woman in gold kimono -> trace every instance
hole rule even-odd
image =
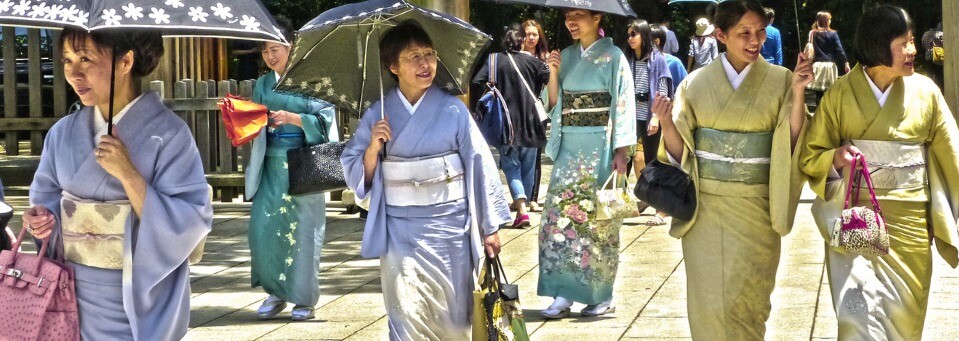
[[[697,189],[697,211],[692,220],[686,221],[673,218],[670,235],[681,238],[687,277],[688,313],[692,339],[697,340],[762,340],[771,307],[770,296],[773,290],[780,254],[780,238],[790,231],[803,180],[797,166],[798,156],[797,143],[800,139],[807,117],[803,100],[805,86],[813,80],[810,63],[800,56],[794,74],[787,69],[769,64],[759,54],[766,37],[766,17],[762,6],[757,1],[729,1],[718,4],[713,22],[717,25],[717,38],[727,46],[727,51],[710,64],[692,73],[679,85],[674,103],[658,95],[653,109],[660,117],[663,138],[658,159],[678,166],[690,175]]]
[[[854,48],[856,57],[860,62],[848,75],[838,80],[826,94],[809,126],[801,158],[801,169],[809,177],[810,185],[819,197],[813,206],[813,212],[823,236],[829,236],[845,199],[843,171],[847,174],[854,155],[860,154],[866,157],[890,240],[889,254],[879,257],[867,257],[843,253],[827,245],[827,268],[838,325],[839,339],[917,340],[921,338],[929,294],[932,266],[931,243],[933,239],[941,256],[954,268],[958,264],[956,223],[959,210],[959,159],[959,129],[937,86],[929,78],[914,73],[913,65],[916,52],[911,18],[902,8],[883,5],[867,12],[860,18]]]

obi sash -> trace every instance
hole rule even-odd
[[[770,166],[773,132],[744,133],[723,131],[705,128],[697,128],[694,135],[696,149],[695,154],[698,162],[699,176],[703,178],[727,182],[740,182],[748,184],[769,184]]]
[[[382,162],[382,173],[385,187],[384,194],[387,205],[396,206],[426,206],[455,201],[466,198],[463,163],[458,154],[453,151],[447,154],[411,159],[389,156]]]
[[[862,140],[850,140],[865,156],[873,184],[873,186],[878,190],[916,189],[925,187],[927,183],[926,167],[927,150],[923,143],[911,142]]]
[[[61,201],[61,225],[65,259],[75,263],[93,267],[108,269],[123,269],[125,227],[133,210],[129,201],[112,201],[104,202],[82,199],[64,191]]]
[[[610,117],[610,109],[612,97],[607,91],[588,91],[576,92],[564,91],[562,98],[562,126],[608,126]]]

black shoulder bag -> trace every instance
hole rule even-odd
[[[347,187],[342,164],[340,158],[347,142],[329,142],[329,129],[325,123],[321,122],[327,142],[309,146],[288,150],[287,155],[289,178],[289,187],[288,194],[293,195],[304,195],[339,190]]]

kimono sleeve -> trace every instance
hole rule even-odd
[[[805,140],[801,147],[802,149],[799,161],[800,170],[806,175],[810,188],[821,198],[828,200],[831,199],[827,192],[827,184],[830,180],[830,175],[833,165],[835,151],[840,145],[841,141],[837,113],[837,109],[842,99],[842,91],[829,91],[823,98],[814,116],[810,119],[804,136]]]
[[[314,145],[332,140],[335,136],[335,132],[333,124],[335,121],[335,106],[327,102],[319,100],[310,100],[307,104],[309,112],[305,113],[298,113],[301,119],[303,132],[304,131],[307,145]]]
[[[365,172],[364,157],[372,137],[372,127],[375,122],[380,116],[379,111],[370,108],[365,113],[347,144],[341,157],[341,162],[344,168],[344,176],[349,187],[356,192],[357,199],[362,200],[368,196],[371,188],[366,188],[365,183]],[[377,179],[379,170],[377,169]]]
[[[695,149],[695,141],[693,138],[693,131],[698,126],[695,114],[690,101],[686,98],[689,92],[689,85],[692,80],[703,75],[703,71],[694,72],[695,76],[687,78],[677,87],[673,102],[673,106],[672,119],[676,128],[680,134],[684,143],[683,153],[679,160],[674,160],[666,149],[665,143],[660,143],[657,157],[660,162],[666,164],[672,164],[679,167],[688,174],[692,174],[694,164],[692,154]]]
[[[66,130],[71,126],[67,123],[75,119],[75,115],[71,115],[55,124],[51,129],[44,142],[39,165],[30,186],[29,195],[30,206],[45,206],[57,219],[56,225],[59,225],[60,211],[60,203],[63,189],[58,176],[56,166],[56,161],[58,157],[57,152],[65,152],[63,157],[68,157],[74,153],[72,150],[59,150],[58,146],[61,139],[70,137]]]
[[[464,104],[458,99],[447,109],[453,112],[451,117],[458,117],[460,121],[457,137],[459,147],[458,151],[462,161],[466,175],[467,186],[472,192],[468,194],[468,200],[475,200],[473,207],[475,211],[476,219],[483,235],[486,236],[497,232],[500,226],[510,221],[510,214],[505,194],[496,164],[489,147],[476,124],[470,116]]]
[[[212,228],[213,211],[212,204],[199,153],[189,130],[182,121],[178,121],[179,130],[165,141],[158,155],[152,182],[147,184],[143,208],[136,227],[132,231],[133,238],[127,238],[125,242],[132,251],[132,257],[129,275],[125,269],[123,290],[124,306],[138,340],[159,340],[176,338],[174,334],[186,328],[184,319],[170,317],[170,311],[189,310],[189,300],[181,300],[184,291],[189,289],[189,268],[186,264],[191,253]]]
[[[609,91],[612,96],[611,101],[615,106],[614,111],[611,116],[613,126],[612,128],[611,145],[613,150],[622,147],[631,147],[636,145],[636,110],[634,98],[634,82],[625,56],[620,52],[617,61],[613,65],[615,69],[612,76],[611,87]]]
[[[934,108],[931,136],[928,153],[928,165],[930,185],[930,206],[928,210],[929,220],[933,228],[936,248],[942,257],[955,269],[959,263],[959,251],[956,247],[959,243],[959,232],[957,228],[959,216],[959,179],[954,175],[959,174],[959,131],[955,119],[942,95],[931,81],[923,86],[927,86],[935,95],[933,100],[937,102],[929,107]]]

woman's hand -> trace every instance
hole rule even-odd
[[[547,64],[549,67],[551,72],[558,74],[562,62],[562,58],[559,50],[552,50],[549,54],[547,58]]]
[[[848,166],[851,166],[854,158],[862,153],[858,148],[851,144],[846,144],[836,149],[834,155],[834,161],[833,166],[839,171]]]
[[[647,130],[646,132],[647,136],[652,136],[656,134],[659,130],[659,120],[656,116],[652,116],[648,122],[647,126]]]
[[[847,61],[844,66],[845,74],[848,74],[850,71],[851,70],[850,65]]]
[[[37,205],[30,208],[30,209],[23,213],[22,217],[23,227],[32,235],[37,238],[42,239],[47,238],[51,233],[56,221],[56,216],[44,206]]]
[[[114,136],[107,135],[101,136],[101,141],[94,150],[97,162],[112,176],[122,181],[135,177],[139,177],[140,174],[133,164],[126,146],[119,138],[115,137],[118,129],[114,128]]]
[[[284,124],[292,124],[302,128],[302,120],[300,115],[283,110],[278,110],[280,111],[271,112],[270,117],[273,121],[273,126],[276,127],[280,126]]]
[[[657,92],[654,98],[651,109],[653,116],[650,120],[650,129],[653,125],[654,119],[657,132],[661,123],[665,125],[673,123],[672,113],[673,109],[673,104],[670,98],[661,94],[662,93]],[[653,132],[648,134],[651,135],[656,134]]]
[[[387,121],[383,119],[374,124],[371,129],[372,134],[369,145],[367,149],[367,153],[372,153],[377,156],[383,149],[388,141],[392,139],[391,127]]]
[[[613,159],[612,167],[614,171],[620,174],[625,174],[627,170],[628,157],[627,156],[627,151],[629,147],[621,147],[616,150]]]
[[[484,243],[486,251],[488,257],[492,258],[496,258],[501,249],[501,243],[497,233],[493,233],[485,237]]]
[[[794,72],[792,83],[794,93],[799,93],[804,94],[806,86],[814,80],[814,75],[811,60],[807,59],[804,54],[800,53],[797,58],[797,64],[793,72]]]

